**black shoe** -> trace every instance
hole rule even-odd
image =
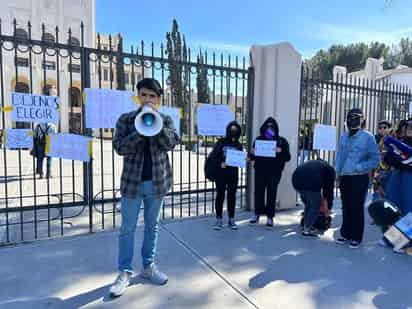
[[[256,215],[253,215],[255,216],[251,218],[249,222],[251,224],[258,224],[259,222],[260,217]]]
[[[360,247],[360,242],[356,241],[351,241],[349,244],[349,248],[354,249],[356,249]]]
[[[339,244],[346,244],[348,240],[347,239],[343,237],[340,237],[336,239],[335,242]]]
[[[310,230],[306,231],[302,231],[302,236],[309,238],[318,238],[318,234],[316,234],[313,230]]]
[[[267,220],[266,227],[272,228],[274,226],[273,219],[274,218],[268,218]]]
[[[235,223],[234,219],[229,219],[228,226],[229,228],[233,230],[237,230],[238,228],[237,224]]]

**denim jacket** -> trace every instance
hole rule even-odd
[[[336,172],[338,176],[349,175],[360,175],[367,174],[379,165],[380,159],[380,155],[378,147],[372,134],[364,130],[360,130],[352,136],[349,136],[347,132],[344,132],[341,138],[336,160]]]

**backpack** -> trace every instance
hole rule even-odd
[[[221,149],[222,145],[220,141],[218,141],[211,153],[207,156],[204,167],[204,172],[206,179],[210,180],[215,182],[217,180],[220,167],[220,164],[219,153],[223,150]]]
[[[33,139],[33,148],[30,153],[32,156],[37,157],[44,157],[45,155],[46,141],[46,136],[47,136],[49,132],[50,126],[46,126],[46,131],[43,131],[43,130],[40,126],[38,127],[42,134],[39,136],[35,135]]]

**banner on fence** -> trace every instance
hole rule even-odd
[[[226,128],[229,123],[235,119],[234,113],[233,112],[228,105],[224,104],[215,105],[209,104],[198,104],[197,115],[198,134],[205,136],[226,136]]]
[[[12,92],[12,120],[18,122],[45,123],[50,123],[59,124],[59,97],[54,96],[36,95],[32,94]]]
[[[52,134],[48,136],[48,142],[46,153],[51,157],[73,160],[86,161],[87,163],[90,159],[92,151],[92,140],[88,137],[75,134],[62,133],[58,134]]]
[[[133,98],[133,93],[129,91],[106,89],[99,89],[85,88],[85,116],[86,128],[94,129],[103,128],[115,128],[118,118],[124,113],[132,111],[136,109],[136,104]]]
[[[33,133],[31,129],[7,129],[3,131],[4,136],[3,139],[6,147],[10,149],[14,149],[31,148],[33,147]]]
[[[335,126],[317,124],[315,127],[314,134],[314,138],[313,149],[318,150],[335,151],[336,149],[336,137],[337,131]]]

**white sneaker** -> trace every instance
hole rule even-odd
[[[121,296],[129,285],[130,283],[131,273],[123,271],[124,272],[120,272],[117,278],[112,286],[111,285],[110,292],[110,296],[113,297],[117,297]]]
[[[154,284],[159,285],[163,285],[167,283],[168,279],[167,275],[158,270],[155,264],[153,262],[152,264],[143,269],[140,275],[141,277],[150,281]]]

